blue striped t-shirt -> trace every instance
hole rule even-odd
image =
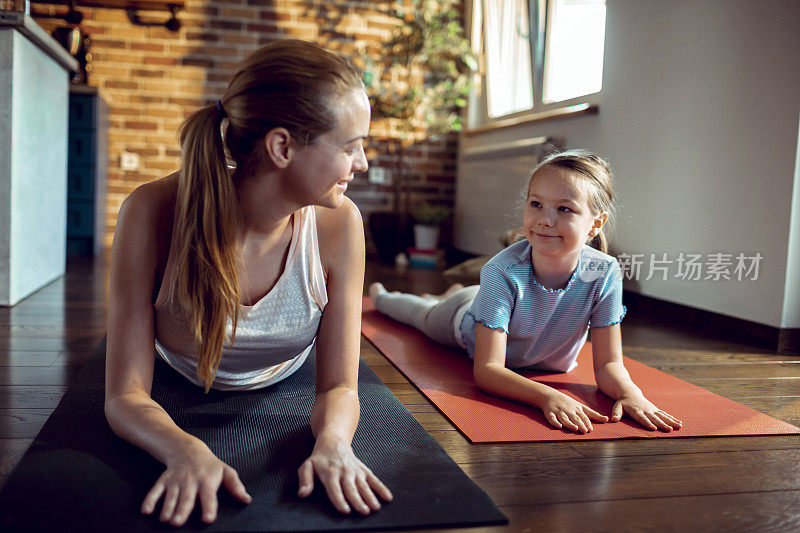
[[[535,281],[531,259],[531,247],[528,241],[523,240],[499,252],[482,268],[479,289],[475,299],[461,321],[460,332],[470,357],[474,358],[476,324],[480,323],[492,329],[502,328],[507,334],[506,366],[510,368],[534,367],[541,369],[565,372],[575,368],[578,353],[586,341],[588,328],[606,327],[620,322],[627,311],[622,304],[622,275],[617,259],[585,245],[580,254],[577,266],[566,287],[558,290],[547,289]]]

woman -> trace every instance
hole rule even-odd
[[[360,298],[363,290],[364,242],[362,221],[355,205],[343,195],[354,174],[368,169],[363,147],[370,123],[369,103],[358,73],[343,59],[313,44],[291,40],[273,42],[247,57],[217,104],[203,107],[187,119],[181,129],[182,171],[138,188],[122,203],[112,249],[105,406],[108,423],[118,436],[144,449],[167,466],[143,502],[142,513],[151,514],[162,497],[160,520],[182,526],[199,499],[203,522],[216,520],[218,488],[221,484],[243,503],[251,500],[234,469],[217,458],[203,442],[180,429],[150,396],[155,352],[179,373],[206,389],[251,389],[267,386],[288,376],[301,365],[317,338],[317,392],[310,423],[316,442],[311,456],[299,467],[299,497],[312,493],[315,475],[322,482],[333,505],[342,513],[376,511],[392,494],[353,453],[350,445],[358,421],[357,370],[359,355]]]

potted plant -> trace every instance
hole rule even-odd
[[[357,62],[363,70],[365,83],[373,111],[373,118],[384,123],[390,152],[398,156],[398,165],[392,173],[393,182],[392,211],[371,213],[369,219],[370,234],[383,262],[393,261],[396,254],[411,245],[411,170],[406,155],[406,147],[439,135],[460,131],[462,127],[460,109],[465,106],[477,65],[470,43],[465,37],[461,20],[459,0],[400,0],[389,13],[399,21],[392,39],[388,44],[380,43]]]
[[[415,222],[414,229],[415,248],[419,250],[436,250],[440,234],[440,226],[451,216],[451,210],[445,206],[424,202],[414,210],[412,215]]]

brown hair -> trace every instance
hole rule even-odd
[[[270,130],[280,126],[290,132],[293,141],[303,145],[312,144],[319,135],[336,127],[335,98],[364,87],[359,73],[348,61],[314,44],[297,40],[279,40],[262,47],[245,59],[219,102],[199,109],[184,122],[180,131],[182,166],[179,182],[174,233],[175,251],[175,268],[170,283],[171,296],[188,315],[198,356],[197,376],[205,383],[206,393],[210,388],[220,361],[224,341],[233,342],[239,315],[241,295],[237,273],[239,251],[236,246],[237,195],[230,166],[237,173],[256,169],[264,160],[263,139]],[[234,325],[230,337],[225,334],[228,319]]]
[[[529,179],[527,191],[531,190],[530,186],[537,172],[542,168],[549,165],[573,171],[575,177],[582,180],[589,185],[588,203],[593,215],[597,215],[605,211],[609,213],[609,221],[614,211],[613,202],[613,175],[610,165],[604,160],[591,152],[581,149],[574,149],[551,154],[545,157],[533,170]],[[608,254],[608,241],[605,233],[602,228],[589,244],[593,247]]]

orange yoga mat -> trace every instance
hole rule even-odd
[[[593,431],[585,435],[552,428],[538,409],[482,393],[473,381],[471,361],[464,351],[448,348],[429,339],[413,328],[392,320],[376,311],[370,298],[364,297],[361,332],[473,443],[683,437],[799,434],[800,429],[626,357],[625,364],[633,379],[651,401],[683,422],[682,429],[668,433],[646,430],[628,418],[615,423],[593,423]],[[593,374],[590,342],[580,352],[577,369],[567,373],[525,373],[526,377],[551,386],[581,401],[603,414],[609,415],[614,402],[597,389]]]

